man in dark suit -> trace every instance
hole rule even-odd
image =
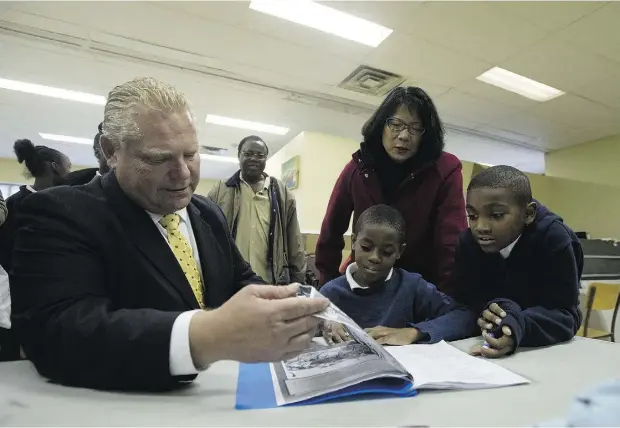
[[[66,185],[81,185],[89,183],[94,177],[103,175],[110,170],[109,166],[107,165],[107,161],[102,151],[100,143],[100,137],[102,134],[102,129],[103,123],[98,124],[98,131],[93,140],[93,151],[99,165],[99,168],[88,168],[75,171],[72,172],[66,177],[65,182]]]
[[[61,187],[32,195],[24,201],[15,247],[11,286],[14,324],[25,352],[41,374],[61,383],[98,388],[133,389],[163,389],[192,378],[211,363],[226,359],[245,361],[275,361],[295,355],[308,346],[320,322],[313,315],[327,308],[327,300],[295,298],[297,286],[277,287],[258,284],[263,282],[240,256],[221,210],[208,199],[192,195],[199,181],[200,161],[195,123],[186,97],[170,86],[146,77],[120,85],[110,92],[105,109],[101,146],[113,170],[82,187]]]

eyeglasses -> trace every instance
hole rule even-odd
[[[413,136],[420,136],[424,134],[425,130],[424,128],[418,125],[411,125],[399,119],[394,117],[389,117],[386,121],[387,126],[393,131],[398,133],[402,132],[406,128],[409,134]]]
[[[255,152],[242,151],[243,156],[247,158],[253,158],[259,160],[264,160],[267,158],[267,154]]]

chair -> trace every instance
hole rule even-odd
[[[576,334],[579,336],[596,339],[610,338],[612,342],[615,342],[615,326],[620,304],[620,284],[598,283],[592,283],[588,289],[587,296],[587,302],[586,313],[583,325]],[[590,315],[593,310],[599,311],[604,310],[613,310],[611,327],[611,331],[607,331],[589,328]]]

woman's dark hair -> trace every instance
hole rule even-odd
[[[49,165],[53,162],[60,164],[63,162],[64,154],[54,149],[42,145],[36,146],[28,139],[19,139],[14,144],[14,151],[20,164],[25,163],[29,175],[36,178],[45,174]]]
[[[364,143],[371,152],[382,146],[382,136],[387,119],[393,115],[400,106],[406,106],[413,115],[414,111],[420,119],[425,130],[418,152],[414,157],[416,165],[420,165],[438,159],[444,147],[444,129],[436,108],[432,100],[424,90],[418,87],[397,87],[389,93],[378,108],[363,126],[362,131]]]

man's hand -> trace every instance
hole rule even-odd
[[[481,317],[477,321],[478,326],[483,330],[491,330],[502,322],[502,319],[506,317],[506,312],[496,303],[492,303],[483,312]]]
[[[418,329],[412,328],[391,328],[380,326],[371,328],[365,330],[371,338],[375,339],[380,345],[408,345],[414,343],[422,337]]]
[[[335,344],[352,340],[349,334],[345,328],[341,323],[325,321],[323,328],[323,337],[328,344]]]
[[[326,309],[330,302],[323,298],[308,298],[296,297],[298,285],[280,286],[250,285],[245,287],[218,309],[200,312],[193,316],[190,326],[190,348],[195,367],[202,367],[219,360],[229,359],[244,362],[268,362],[285,360],[295,356],[307,348],[315,335],[322,320],[312,316]]]
[[[511,352],[515,349],[515,341],[511,329],[507,325],[502,327],[503,336],[496,338],[486,331],[483,331],[482,335],[485,340],[485,344],[481,346],[476,346],[472,351],[472,355],[480,355],[489,358],[496,358],[501,357]]]

